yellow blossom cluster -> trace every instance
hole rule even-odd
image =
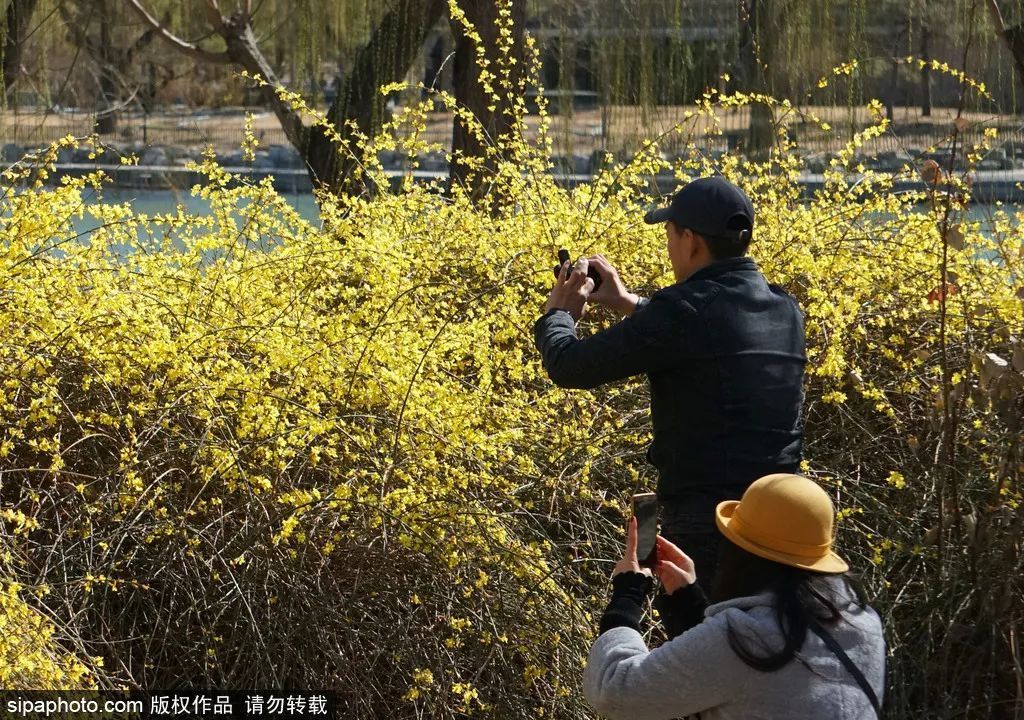
[[[53,622],[27,604],[20,596],[18,583],[8,582],[0,586],[0,686],[7,690],[95,689],[96,685],[90,668],[54,640],[55,628]],[[101,667],[103,658],[93,658],[91,664]]]

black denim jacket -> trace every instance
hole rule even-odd
[[[803,378],[806,361],[803,316],[794,298],[777,286],[769,284],[750,257],[738,257],[711,263],[681,282],[662,289],[620,322],[585,339],[577,339],[573,318],[564,310],[551,310],[534,323],[535,342],[552,382],[565,388],[590,388],[642,373],[649,377],[653,439],[646,456],[659,472],[658,496],[671,504],[707,507],[722,499],[738,498],[752,481],[771,472],[797,472],[801,458]]]

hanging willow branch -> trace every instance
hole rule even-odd
[[[987,0],[986,4],[988,8],[997,32],[1003,39],[1014,59],[1020,79],[1024,82],[1024,25],[1007,26],[996,0]]]
[[[0,17],[0,62],[2,69],[3,93],[9,93],[22,69],[21,60],[29,27],[30,20],[38,5],[38,0],[11,0],[6,6],[4,15]]]
[[[162,23],[155,18],[142,6],[138,0],[128,0],[129,4],[147,25],[151,27],[164,40],[181,52],[203,62],[224,64],[232,62],[230,56],[224,52],[210,52],[193,43],[188,42],[175,35]]]

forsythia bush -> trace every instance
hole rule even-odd
[[[0,533],[9,548],[3,568],[28,602],[64,620],[62,648],[104,660],[94,671],[98,685],[155,688],[179,685],[330,688],[338,693],[345,717],[590,717],[578,685],[605,598],[611,562],[620,553],[625,502],[632,491],[655,484],[643,457],[649,430],[643,381],[624,382],[589,393],[553,388],[540,366],[530,331],[550,286],[557,248],[609,256],[627,283],[646,293],[671,281],[661,229],[642,225],[652,174],[672,171],[680,181],[718,170],[745,188],[757,205],[754,255],[768,278],[791,289],[805,310],[808,340],[807,469],[835,493],[843,548],[864,574],[889,627],[896,717],[952,707],[1010,707],[1021,673],[1012,663],[1020,616],[1022,309],[1020,232],[1016,210],[998,209],[987,227],[966,219],[965,182],[941,177],[925,192],[895,192],[905,174],[850,176],[859,144],[886,130],[882,120],[852,142],[813,200],[802,196],[799,155],[783,139],[764,163],[701,155],[668,164],[651,141],[633,159],[572,190],[557,187],[545,171],[547,146],[510,135],[496,144],[490,203],[485,210],[460,191],[413,184],[352,198],[322,198],[322,227],[303,221],[269,185],[240,183],[208,160],[201,188],[212,214],[137,215],[128,205],[102,202],[103,173],[49,187],[42,183],[57,147],[8,171],[0,215]],[[418,107],[361,147],[370,180],[376,149],[397,144],[415,154]],[[14,675],[21,684],[84,683],[79,666],[52,659],[42,675]],[[30,632],[38,623],[12,596],[0,596],[0,624]],[[711,115],[752,98],[708,96],[700,111]],[[596,310],[580,328],[586,334],[610,319]],[[73,218],[99,226],[86,237],[75,236]],[[0,679],[11,673],[9,651],[0,643]]]
[[[70,654],[60,648],[53,638],[55,629],[52,623],[27,605],[19,596],[17,584],[9,583],[0,592],[0,687],[7,689],[87,689],[95,687],[88,667]],[[92,658],[94,662],[103,658]]]

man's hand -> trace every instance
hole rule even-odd
[[[546,312],[556,308],[567,310],[576,321],[580,320],[584,316],[587,301],[593,290],[594,281],[587,277],[588,260],[582,257],[574,266],[570,266],[569,262],[564,263],[545,306]]]
[[[624,554],[622,558],[616,565],[612,574],[613,578],[617,575],[623,572],[639,572],[649,577],[653,574],[649,568],[641,568],[638,561],[637,552],[638,539],[637,534],[637,520],[633,516],[628,524],[627,540]]]
[[[588,263],[595,268],[602,281],[599,289],[591,294],[588,300],[602,305],[622,315],[631,315],[639,299],[637,295],[628,292],[615,269],[603,255],[598,254],[587,258]]]
[[[696,575],[694,563],[682,550],[659,534],[656,539],[657,547],[657,561],[655,570],[666,593],[671,594],[678,589],[693,584],[696,580]]]

